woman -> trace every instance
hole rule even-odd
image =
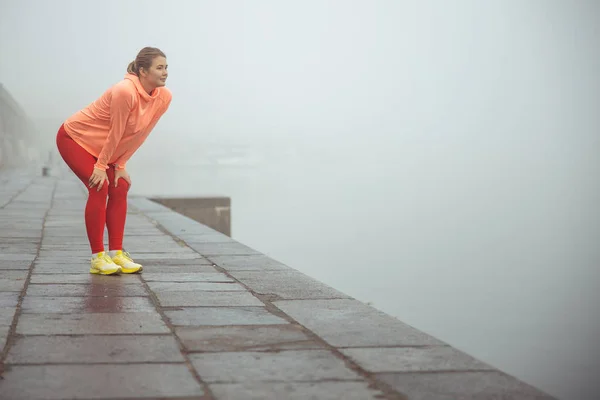
[[[125,78],[114,85],[95,101],[66,120],[59,130],[57,136],[57,147],[64,161],[87,187],[89,194],[85,210],[85,223],[92,254],[90,273],[106,275],[141,272],[142,266],[134,261],[123,249],[123,239],[127,209],[127,195],[131,182],[126,166],[128,160],[144,141],[168,108],[172,97],[170,90],[166,88],[167,66],[165,54],[157,48],[147,47],[139,52],[135,60],[129,64]],[[105,252],[103,239],[105,224],[109,234],[109,253]]]

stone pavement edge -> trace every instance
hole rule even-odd
[[[89,251],[83,217],[86,194],[79,181],[10,170],[0,174],[0,400],[57,399],[228,399],[315,399],[334,400],[405,399],[418,400],[479,399],[551,400],[550,396],[404,323],[228,237],[145,198],[130,198],[125,238],[125,247],[145,268],[142,274],[114,276],[89,275]]]

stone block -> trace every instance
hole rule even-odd
[[[132,255],[133,259],[144,266],[145,272],[147,267],[150,270],[162,271],[165,268],[184,266],[196,266],[200,268],[207,266],[211,266],[213,264],[204,258],[187,259],[179,258],[171,258],[173,259],[165,258],[159,259],[153,258],[139,257]]]
[[[109,282],[104,282],[100,284],[29,284],[27,291],[27,296],[92,296],[111,297],[148,296],[146,289],[140,284],[124,284],[117,282],[114,285]],[[121,277],[104,276],[105,279],[118,279]]]
[[[489,400],[507,399],[514,400],[556,400],[546,394],[501,372],[488,371],[484,372],[457,372],[435,373],[393,373],[377,374],[376,378],[384,382],[396,390],[402,393],[411,400],[445,400],[466,399]]]
[[[286,271],[270,271],[267,275],[262,271],[228,271],[231,275],[254,291],[261,294],[270,294],[275,295],[280,299],[320,299],[343,298],[351,297],[339,291],[304,274],[294,270]]]
[[[178,260],[176,261],[186,260],[189,262],[193,261],[198,262],[205,260],[205,258],[198,254],[194,252],[187,250],[176,251],[178,248],[183,249],[180,247],[176,247],[172,246],[164,252],[138,252],[134,254],[131,254],[135,261],[154,260],[163,262],[171,260]]]
[[[146,281],[145,277],[151,274],[162,273],[166,274],[177,273],[204,273],[202,274],[218,273],[217,269],[209,264],[203,265],[192,264],[186,265],[168,265],[148,264],[144,263],[144,271],[143,276]]]
[[[233,279],[222,273],[216,272],[213,267],[214,273],[204,273],[200,272],[192,273],[183,273],[171,272],[167,269],[161,269],[161,272],[154,272],[144,273],[143,279],[148,282],[154,281],[161,282],[234,282]]]
[[[40,272],[35,270],[31,277],[30,284],[88,284],[101,285],[111,281],[111,285],[122,284],[141,284],[140,275],[138,274],[123,274],[119,276],[110,277],[91,274],[87,271],[76,274],[54,273],[38,273]],[[111,278],[115,278],[110,281],[108,280]]]
[[[16,333],[26,335],[48,335],[71,334],[161,334],[170,332],[158,313],[141,312],[143,313],[101,313],[79,314],[21,314]]]
[[[52,262],[44,260],[42,261],[38,260],[34,265],[33,273],[54,274],[82,274],[89,273],[90,267],[90,262],[89,258],[87,259],[82,259],[75,262],[68,262],[52,261]]]
[[[272,314],[263,307],[232,307],[228,308],[220,307],[202,307],[198,308],[185,308],[180,310],[170,311],[164,311],[174,326],[214,326],[237,325],[264,325],[287,324],[288,322],[282,318]]]
[[[195,250],[204,256],[208,257],[216,255],[257,255],[261,253],[249,247],[237,242],[231,242],[229,243],[188,243],[189,247]]]
[[[18,337],[11,348],[6,360],[6,364],[82,363],[123,363],[134,362],[138,363],[149,362],[185,362],[174,336],[166,335],[155,336],[147,335],[91,335],[89,336],[34,336]]]
[[[336,382],[330,381],[328,382],[288,382],[284,383],[272,382],[250,382],[230,384],[210,384],[209,387],[217,399],[230,400],[277,400],[281,399],[290,400],[305,400],[310,399],[317,400],[378,400],[385,399],[381,391],[370,388],[366,382],[346,381]]]
[[[470,370],[493,370],[494,368],[450,346],[433,346],[418,348],[411,347],[401,348],[362,348],[340,349],[341,352],[354,361],[365,370],[371,372],[392,372],[447,371]]]
[[[176,328],[176,333],[188,351],[216,352],[221,351],[250,351],[304,349],[317,349],[323,347],[320,343],[316,342],[306,335],[298,325],[286,325],[258,326],[241,326],[207,327],[198,328],[182,327]]]
[[[0,253],[0,262],[5,261],[23,261],[31,263],[36,258],[36,254],[34,253],[14,253],[2,252],[4,253]],[[1,241],[1,237],[0,235],[0,239]]]
[[[184,241],[188,244],[216,243],[236,243],[238,242],[228,236],[218,233],[201,233],[203,234],[182,235],[178,235],[178,238]]]
[[[10,260],[4,261],[0,260],[0,270],[29,270],[31,266],[32,262],[30,261],[8,261]]]
[[[207,291],[190,291],[186,292],[172,291],[156,292],[156,294],[162,307],[220,307],[243,306],[264,306],[264,303],[254,296],[249,292],[229,292]]]
[[[257,270],[261,271],[268,270],[290,270],[289,267],[264,255],[236,256],[224,255],[226,256],[211,256],[210,259],[212,261],[217,265],[227,270]]]
[[[0,292],[0,309],[14,307],[18,306],[17,305],[20,293],[18,292]]]
[[[23,288],[25,284],[29,270],[4,270],[0,272],[0,292],[7,292],[11,291],[20,292]]]
[[[185,364],[136,364],[135,366],[119,364],[104,364],[98,365],[11,366],[5,371],[2,383],[2,394],[3,398],[14,400],[21,400],[42,399],[46,400],[79,399],[113,399],[158,398],[165,399],[189,396],[203,396],[203,388],[195,379]]]
[[[147,282],[148,285],[153,292],[171,292],[200,291],[246,291],[246,289],[240,284],[233,282],[229,283],[215,282]]]
[[[203,380],[210,383],[219,382],[278,381],[288,382],[295,381],[319,381],[331,379],[340,380],[358,380],[362,378],[347,367],[343,361],[327,350],[291,350],[278,352],[235,352],[190,354],[189,358]]]
[[[16,310],[16,304],[15,306],[9,307],[4,307],[0,308],[0,326],[7,327],[8,327],[12,324]]]
[[[273,302],[276,306],[288,315],[335,347],[393,346],[411,346],[444,345],[446,344],[374,308],[352,299],[335,299],[333,300],[311,300],[279,301]]]
[[[148,297],[103,297],[97,296],[81,297],[56,297],[34,296],[26,296],[23,301],[22,308],[22,313],[109,313],[132,312],[156,312],[154,306]]]

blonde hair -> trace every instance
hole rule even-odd
[[[140,70],[142,69],[149,70],[155,57],[161,56],[166,58],[166,56],[160,49],[152,47],[145,47],[138,53],[134,61],[130,62],[127,68],[127,72],[139,76]]]

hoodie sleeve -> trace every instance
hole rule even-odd
[[[114,85],[112,90],[110,108],[110,121],[108,137],[104,143],[94,168],[106,170],[116,148],[123,135],[130,113],[134,106],[134,96],[125,84]]]

